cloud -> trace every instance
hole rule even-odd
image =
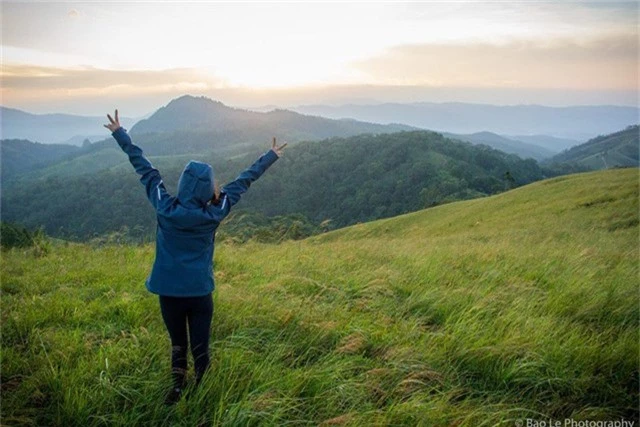
[[[114,105],[127,106],[130,111],[137,114],[144,114],[178,96],[185,94],[206,94],[226,85],[223,81],[194,69],[142,70],[110,70],[87,67],[70,69],[19,64],[4,64],[1,73],[2,84],[0,92],[4,105],[36,112],[72,112],[84,114],[110,110]]]
[[[90,67],[74,68],[70,69],[19,64],[5,64],[0,75],[2,79],[4,89],[18,91],[44,91],[48,90],[89,93],[93,92],[98,93],[113,90],[126,90],[132,92],[166,91],[174,89],[220,87],[225,82],[210,76],[195,69],[187,68],[182,68],[163,70],[109,70]]]
[[[501,44],[475,43],[455,44],[420,44],[396,46],[375,57],[351,63],[355,68],[369,76],[375,84],[405,84],[409,85],[540,88],[552,88],[582,90],[597,90],[604,89],[625,90],[638,88],[638,42],[636,34],[618,34],[583,40],[561,39],[512,41]]]
[[[63,112],[77,114],[101,114],[112,109],[116,106],[132,115],[140,115],[148,113],[167,103],[172,99],[185,94],[204,95],[231,105],[245,107],[268,105],[288,106],[304,104],[329,104],[397,102],[465,102],[503,104],[584,105],[610,104],[617,105],[638,105],[637,89],[576,89],[530,88],[511,85],[490,86],[484,81],[475,85],[452,85],[443,81],[441,85],[408,84],[354,84],[303,86],[293,88],[263,89],[230,86],[224,81],[192,68],[160,70],[110,70],[85,67],[74,69],[32,66],[21,64],[5,64],[2,69],[2,85],[0,89],[4,105],[36,113]],[[413,52],[414,46],[408,52]]]

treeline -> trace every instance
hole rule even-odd
[[[264,243],[277,243],[287,240],[299,240],[328,230],[329,224],[314,225],[302,215],[292,215],[267,217],[259,213],[239,210],[232,213],[225,221],[225,226],[215,235],[218,242],[242,243],[252,240]],[[0,226],[0,247],[4,250],[15,248],[34,248],[43,254],[47,252],[50,245],[50,239],[41,227],[32,231],[20,224],[1,221]],[[107,232],[84,239],[87,243],[98,246],[109,244],[121,244],[132,245],[151,243],[155,241],[155,236],[143,227],[137,226],[132,229],[125,225],[116,230]]]
[[[233,217],[220,228],[220,233],[243,239],[259,235],[266,239],[267,229],[273,229],[276,236],[284,234],[304,237],[310,233],[400,214],[448,202],[493,194],[556,174],[552,171],[544,170],[532,159],[524,160],[484,146],[477,146],[448,139],[437,133],[425,131],[375,135],[364,135],[297,144],[286,151],[284,156],[253,186],[238,206],[248,217],[234,225]],[[132,168],[127,172],[105,170],[80,176],[47,178],[21,182],[2,188],[2,217],[32,227],[43,226],[48,234],[70,239],[85,240],[121,230],[124,225],[138,237],[154,235],[155,229],[154,213]],[[255,160],[257,154],[228,161],[220,158],[210,159],[220,183],[228,182]],[[160,169],[169,191],[175,190],[184,159]]]
[[[35,230],[30,230],[23,226],[17,223],[13,223],[2,221],[0,224],[0,248],[3,250],[8,250],[13,248],[28,249],[36,256],[41,256],[47,254],[50,248],[50,243],[43,229],[39,228]]]
[[[268,217],[256,212],[238,210],[230,214],[225,220],[224,225],[216,233],[216,242],[242,243],[252,240],[263,243],[277,243],[287,240],[299,240],[328,230],[328,223],[317,225],[312,223],[305,217],[299,214]],[[93,245],[118,244],[143,244],[155,242],[155,235],[143,227],[137,226],[132,229],[124,224],[120,229],[102,234],[96,234],[89,239],[84,240]]]

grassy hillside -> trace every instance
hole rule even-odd
[[[639,165],[640,145],[640,131],[638,125],[628,127],[624,130],[607,135],[603,135],[592,139],[583,144],[571,148],[551,158],[549,162],[556,163],[573,163],[593,170],[598,169],[603,169],[615,167],[636,167]]]
[[[143,282],[153,260],[153,247],[54,245],[46,256],[37,257],[28,251],[12,250],[2,256],[2,420],[5,425],[292,425],[391,425],[460,426],[513,425],[522,418],[611,420],[622,417],[638,422],[638,169],[622,169],[575,175],[542,181],[495,196],[445,205],[390,219],[362,224],[296,242],[218,246],[215,257],[217,286],[212,337],[212,369],[199,391],[173,409],[161,405],[168,379],[170,344],[160,316],[157,298],[144,290]]]

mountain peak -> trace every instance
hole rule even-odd
[[[206,128],[218,128],[227,122],[232,121],[234,116],[243,111],[227,106],[219,101],[213,100],[204,96],[183,95],[170,101],[167,105],[159,109],[152,115],[146,119],[138,122],[130,131],[137,133],[170,131],[180,129],[196,130]]]
[[[166,107],[179,105],[192,104],[199,104],[204,105],[208,104],[221,106],[225,106],[222,102],[209,98],[205,96],[195,96],[187,94],[174,99],[169,102]]]

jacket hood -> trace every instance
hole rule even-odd
[[[212,167],[208,164],[197,161],[191,160],[185,167],[179,179],[178,186],[178,193],[177,197],[179,201],[183,206],[191,208],[204,207],[210,199],[211,200],[214,194],[214,175]]]

